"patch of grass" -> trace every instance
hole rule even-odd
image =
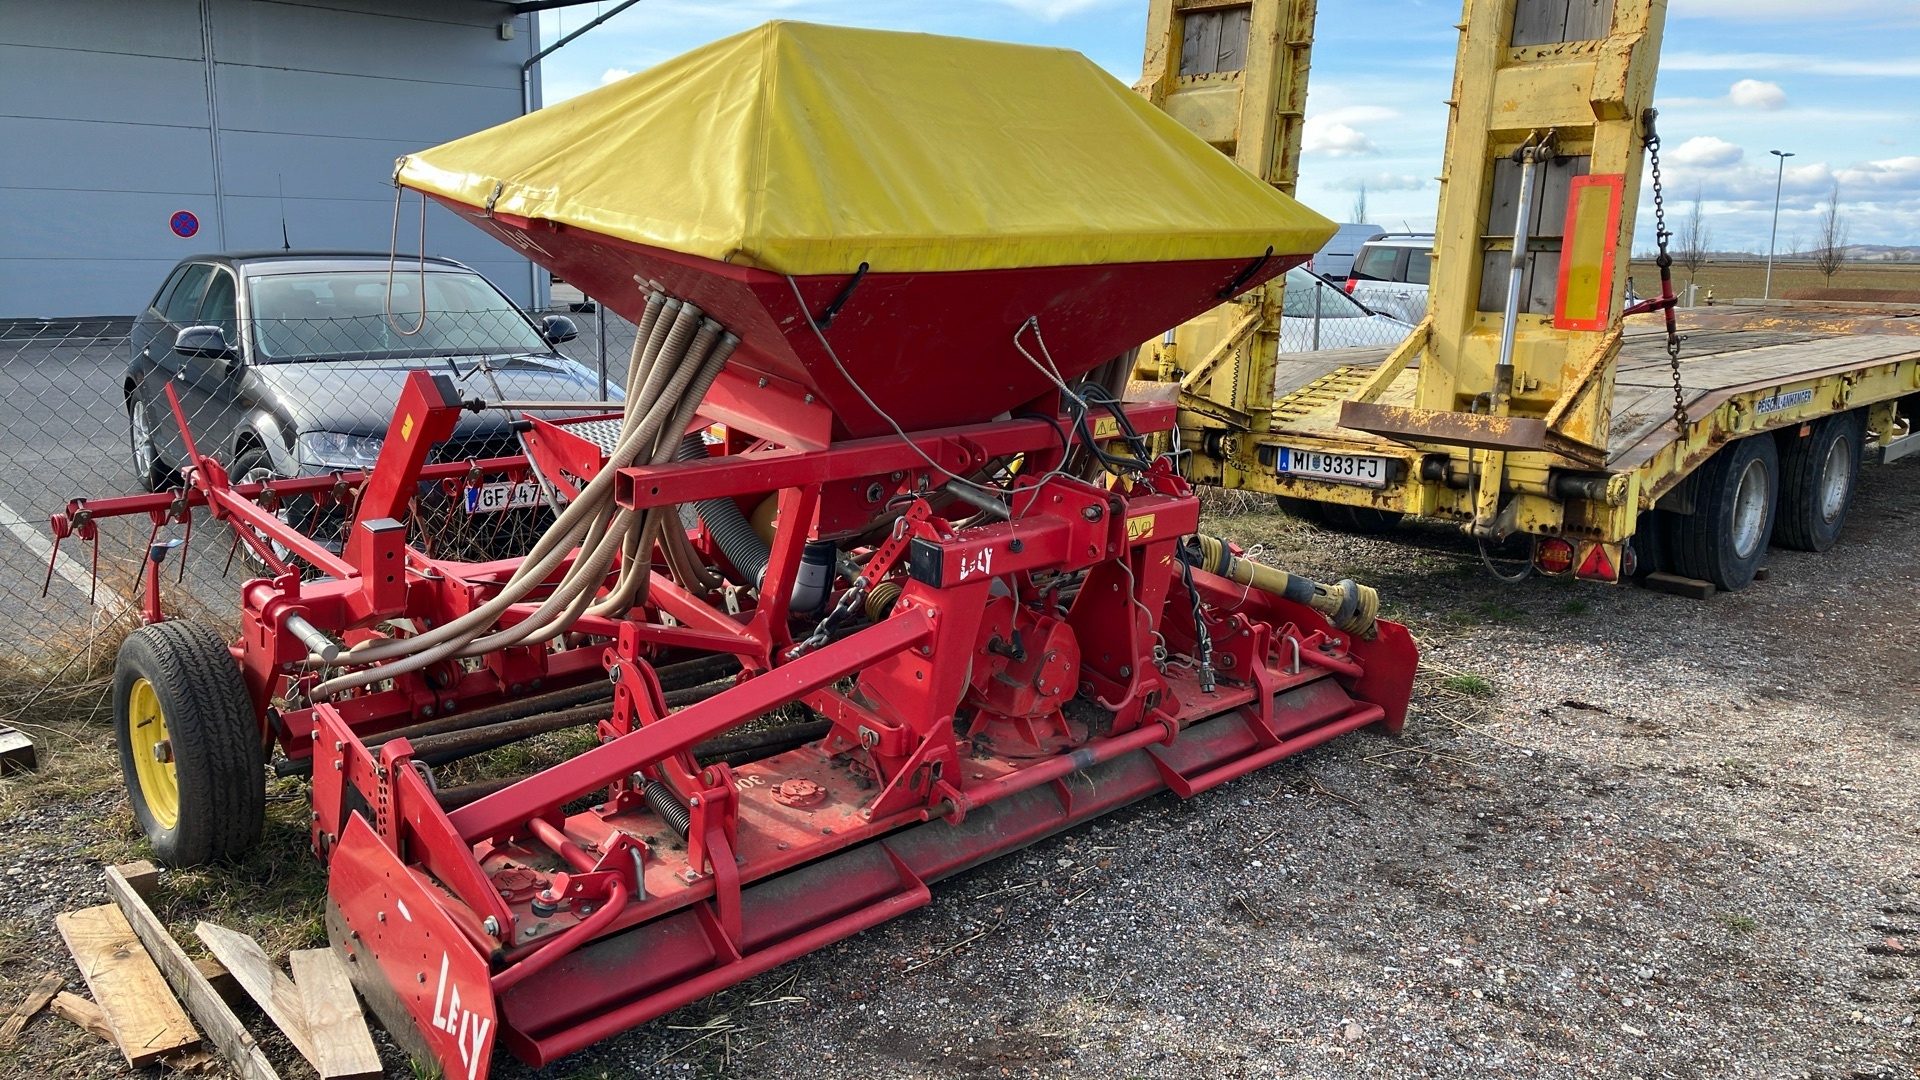
[[[1588,601],[1578,598],[1572,598],[1563,602],[1560,609],[1564,613],[1570,615],[1584,615],[1591,609]]]
[[[1757,928],[1758,924],[1751,916],[1740,914],[1723,914],[1717,917],[1722,927],[1730,932],[1743,935],[1753,933]]]
[[[1495,696],[1496,690],[1491,681],[1479,675],[1467,673],[1448,676],[1441,679],[1438,685],[1444,690],[1470,697],[1485,698]]]

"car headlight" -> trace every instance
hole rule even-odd
[[[359,436],[323,431],[312,431],[299,434],[295,441],[295,457],[304,466],[328,469],[363,470],[371,467],[377,460],[383,441],[380,437]]]

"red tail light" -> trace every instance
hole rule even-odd
[[[1548,575],[1563,575],[1574,570],[1575,550],[1573,544],[1564,538],[1549,537],[1541,540],[1538,544],[1535,555],[1535,567],[1540,573]]]
[[[1345,282],[1345,289],[1350,295],[1354,290],[1357,279],[1350,277]]]

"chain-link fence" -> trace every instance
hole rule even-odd
[[[201,507],[188,524],[155,522],[146,516],[96,518],[97,539],[54,539],[48,519],[76,501],[175,489],[188,456],[178,416],[200,451],[220,461],[235,481],[265,482],[260,505],[328,547],[338,549],[356,491],[350,475],[371,465],[380,450],[406,375],[421,368],[452,378],[462,397],[491,401],[588,403],[620,399],[634,333],[631,323],[593,306],[526,317],[497,301],[476,305],[453,280],[396,278],[391,316],[384,272],[371,275],[303,275],[237,309],[216,278],[190,305],[171,281],[158,309],[141,318],[0,322],[0,441],[0,596],[12,617],[0,623],[0,663],[61,653],[133,618],[145,554],[155,542],[179,541],[161,564],[168,607],[227,626],[237,614],[240,583],[273,568]],[[550,490],[527,468],[486,463],[520,453],[516,411],[464,413],[452,438],[434,449],[430,461],[469,467],[421,486],[408,508],[410,541],[440,558],[480,560],[522,555],[552,520]],[[277,480],[337,474],[343,479],[312,493],[276,492]],[[311,574],[293,553],[275,547],[275,557]],[[418,292],[424,286],[431,315],[422,320]]]

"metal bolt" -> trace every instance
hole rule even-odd
[[[605,803],[596,803],[591,808],[594,813],[601,813],[605,812]]]
[[[812,404],[814,400],[814,396],[810,393],[806,393],[804,396],[804,404]]]
[[[387,921],[386,913],[382,911],[377,913],[377,921],[383,923]]]
[[[426,716],[430,716],[434,715],[435,710],[433,705],[427,705],[422,707],[422,714]]]
[[[495,916],[488,916],[483,922],[483,929],[489,936],[497,936],[499,933],[499,922]]]
[[[769,379],[765,377],[760,377],[757,381],[757,387],[762,388],[766,388],[769,384]]]
[[[1118,670],[1118,674],[1123,678],[1129,678],[1132,674],[1132,668],[1128,665],[1121,665]]]
[[[426,981],[426,976],[424,972],[419,972],[417,975],[417,982],[424,984]]]
[[[930,656],[932,652],[932,646],[923,644],[919,649],[920,654],[923,656]]]
[[[155,761],[162,763],[170,763],[173,759],[173,755],[170,740],[161,740],[152,747],[151,751]]]
[[[1082,509],[1081,514],[1084,519],[1090,522],[1096,522],[1102,519],[1103,511],[1100,506],[1090,505]]]
[[[694,795],[689,800],[689,805],[696,807],[701,805],[701,801],[700,796]]]

